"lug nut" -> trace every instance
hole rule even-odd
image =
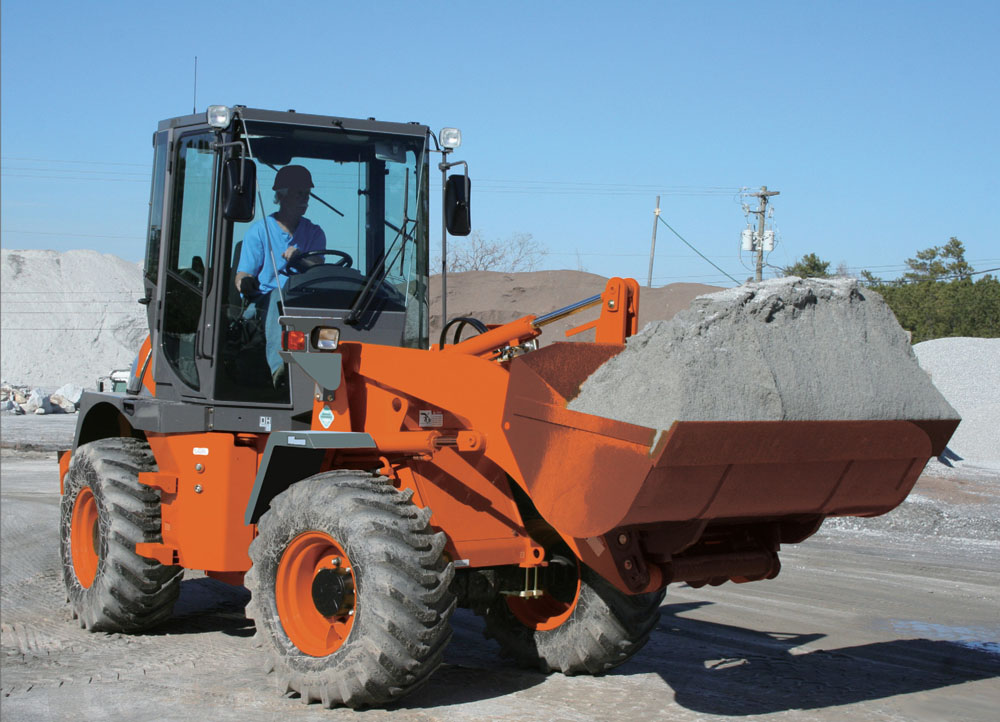
[[[629,538],[626,533],[621,533],[618,537],[618,543],[623,546],[627,544]]]
[[[202,493],[203,489],[202,485],[198,484],[197,483],[194,487],[194,491],[199,494]]]
[[[632,570],[633,566],[633,562],[630,560],[626,560],[623,565],[626,570]]]

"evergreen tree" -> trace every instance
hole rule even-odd
[[[810,253],[805,255],[794,264],[782,269],[785,276],[798,276],[804,278],[828,278],[831,274],[827,271],[830,265],[830,261],[824,261],[818,257],[815,253]]]
[[[936,246],[917,252],[916,258],[907,259],[906,263],[911,270],[904,274],[904,280],[911,281],[937,280],[947,277],[962,279],[968,279],[975,270],[964,259],[965,248],[961,241],[955,237],[951,237],[945,246]]]

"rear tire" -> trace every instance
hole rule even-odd
[[[581,563],[577,595],[567,602],[545,597],[535,600],[499,597],[486,609],[484,634],[498,642],[503,656],[510,658],[518,665],[546,672],[557,671],[567,675],[604,673],[624,663],[644,646],[659,619],[659,608],[666,590],[640,595],[626,595]],[[538,605],[538,611],[532,616],[531,605]]]
[[[134,546],[141,542],[162,542],[159,492],[138,482],[138,473],[156,469],[153,455],[145,441],[129,438],[109,438],[85,444],[74,451],[61,498],[61,552],[64,582],[74,618],[79,620],[81,627],[97,632],[134,632],[146,629],[169,619],[179,592],[182,569],[138,556]]]
[[[326,707],[383,705],[422,686],[441,663],[451,632],[449,621],[456,600],[450,589],[454,569],[442,555],[447,538],[429,528],[430,509],[419,509],[409,501],[412,494],[399,492],[384,478],[354,471],[331,471],[300,481],[274,498],[258,524],[258,535],[249,547],[253,565],[245,579],[253,597],[247,608],[283,693],[298,693],[304,703],[320,702]]]

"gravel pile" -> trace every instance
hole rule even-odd
[[[790,277],[750,284],[700,297],[669,321],[653,322],[629,340],[624,351],[599,368],[582,386],[579,394],[568,406],[573,410],[666,430],[675,420],[797,420],[958,418],[957,414],[919,366],[906,335],[881,297],[850,279],[801,279]]]
[[[98,378],[115,369],[130,367],[147,333],[146,308],[137,303],[143,292],[142,274],[138,265],[115,256],[89,250],[57,251],[1,249],[0,254],[0,318],[3,342],[0,346],[0,377],[11,384],[52,391],[67,383],[91,389]]]
[[[928,472],[946,475],[963,474],[1000,473],[1000,339],[966,338],[943,338],[916,344],[914,349],[920,364],[938,388],[962,417],[962,421],[941,458],[928,465]]]

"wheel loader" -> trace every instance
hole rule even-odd
[[[388,704],[425,683],[442,661],[455,606],[469,607],[485,619],[485,631],[515,663],[543,671],[600,674],[630,659],[650,637],[667,584],[712,585],[770,579],[779,574],[779,546],[802,542],[830,515],[875,515],[892,509],[906,497],[928,459],[942,451],[957,421],[676,422],[668,429],[648,428],[567,409],[586,377],[616,354],[636,330],[640,288],[632,279],[613,278],[599,295],[496,327],[465,316],[452,319],[431,339],[428,297],[430,181],[433,159],[442,174],[442,225],[455,236],[470,232],[468,170],[448,176],[460,135],[450,128],[435,136],[427,126],[216,105],[205,112],[162,121],[153,137],[154,156],[144,282],[149,331],[123,393],[85,393],[72,450],[60,455],[61,549],[65,583],[74,618],[91,631],[136,633],[169,620],[186,569],[250,589],[248,612],[281,690],[308,702],[359,707]],[[292,164],[311,174],[309,218],[324,231],[327,247],[306,259],[271,251],[265,259],[280,281],[275,289],[283,373],[271,374],[266,358],[267,328],[235,283],[246,235],[266,218],[277,172]],[[577,312],[594,316],[574,329],[584,341],[537,344],[544,326]]]

